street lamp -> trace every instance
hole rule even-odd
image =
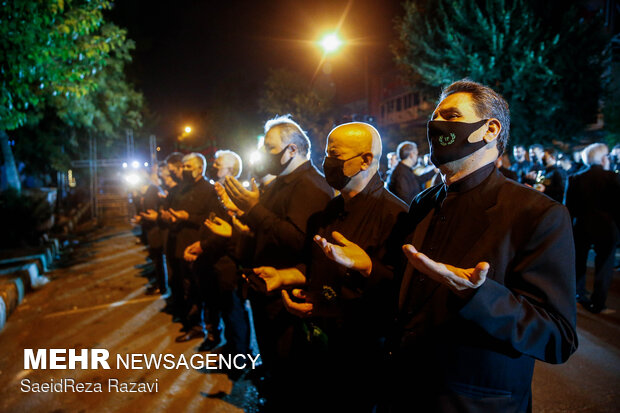
[[[184,129],[185,133],[191,133],[192,129],[190,126],[186,126]]]
[[[323,50],[325,54],[327,54],[335,52],[342,46],[343,42],[336,33],[329,33],[322,37],[319,43]]]

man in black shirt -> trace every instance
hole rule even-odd
[[[165,168],[169,177],[167,194],[162,203],[161,209],[158,215],[158,220],[162,228],[163,240],[163,248],[167,270],[168,278],[168,285],[170,289],[170,296],[165,310],[176,317],[180,317],[183,309],[183,291],[181,273],[182,260],[177,259],[175,254],[176,246],[176,231],[172,230],[176,218],[169,212],[170,208],[174,208],[179,209],[178,203],[181,191],[183,187],[183,154],[175,152],[167,156],[165,163]]]
[[[418,150],[417,145],[413,142],[405,141],[400,144],[397,149],[397,153],[400,161],[394,168],[391,173],[386,187],[395,195],[408,205],[409,205],[415,196],[424,188],[423,183],[431,179],[435,172],[431,171],[419,176],[412,171],[418,160]]]
[[[586,169],[570,177],[566,197],[566,204],[574,220],[574,232],[576,252],[577,286],[578,299],[586,309],[594,313],[599,313],[606,310],[605,305],[609,287],[613,276],[614,257],[620,234],[620,178],[616,173],[606,170],[609,166],[608,149],[604,144],[593,144],[584,149],[584,159],[587,165]],[[596,255],[594,278],[594,288],[592,296],[588,299],[585,287],[586,271],[588,254],[593,244]]]
[[[445,89],[428,125],[428,134],[433,162],[440,167],[443,182],[423,192],[413,202],[406,222],[397,224],[394,236],[406,240],[403,250],[407,258],[399,295],[397,326],[392,348],[395,391],[389,401],[393,411],[410,411],[413,404],[422,412],[463,412],[467,411],[520,412],[531,411],[531,382],[535,358],[550,363],[563,363],[577,348],[574,273],[574,249],[569,215],[565,207],[534,190],[507,179],[499,173],[493,163],[505,148],[510,126],[508,106],[502,97],[489,88],[464,79]]]
[[[516,173],[518,178],[518,182],[524,183],[524,178],[531,169],[532,163],[526,159],[526,151],[524,145],[515,145],[513,148],[513,154],[515,161],[510,167],[510,171],[511,170]]]
[[[557,163],[557,151],[551,147],[544,150],[543,160],[545,167],[539,181],[533,187],[558,202],[563,203],[566,186],[566,181],[567,177],[565,172]]]
[[[292,410],[321,410],[321,404],[328,400],[331,411],[363,411],[371,408],[377,396],[376,384],[382,339],[387,335],[385,329],[391,319],[395,292],[391,269],[383,267],[382,261],[387,251],[386,240],[399,216],[407,211],[406,205],[384,188],[377,171],[381,152],[381,138],[375,128],[365,123],[354,122],[338,126],[328,136],[324,169],[328,183],[342,194],[332,200],[323,211],[311,218],[307,237],[305,262],[303,266],[278,271],[271,267],[257,267],[254,272],[265,280],[269,290],[303,284],[304,291],[292,290],[293,299],[286,290],[281,290],[285,305],[291,313],[304,319],[303,327],[311,334],[308,342],[295,352],[297,356],[293,363],[300,374],[295,379],[302,393],[322,396],[307,398]],[[338,262],[339,250],[349,248],[350,242],[368,252],[369,260],[353,268],[350,261]]]
[[[176,235],[176,241],[174,253],[176,259],[182,262],[179,266],[183,288],[184,310],[182,321],[187,332],[176,338],[177,343],[204,336],[202,311],[204,310],[199,292],[199,284],[196,279],[199,275],[194,272],[192,264],[184,261],[184,252],[187,247],[200,239],[200,230],[205,220],[211,212],[218,210],[219,202],[213,186],[206,180],[204,175],[207,164],[204,156],[198,153],[190,153],[183,158],[183,184],[176,205],[168,209],[173,218],[173,224],[171,229]]]
[[[225,183],[226,191],[236,206],[245,212],[240,219],[250,227],[255,236],[253,245],[254,249],[252,263],[256,266],[271,266],[277,268],[288,268],[300,262],[304,244],[308,219],[317,212],[322,211],[334,193],[323,177],[309,161],[310,142],[307,136],[297,124],[287,117],[279,117],[266,122],[263,152],[266,173],[277,176],[261,195],[254,182],[251,189],[246,189],[234,177],[227,177]],[[286,360],[290,352],[290,334],[296,320],[283,309],[283,305],[279,295],[266,295],[253,291],[250,297],[257,339],[262,360],[267,368],[276,375],[287,368]]]

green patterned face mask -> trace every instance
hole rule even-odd
[[[427,125],[427,138],[430,146],[431,160],[436,167],[452,161],[458,160],[470,155],[479,149],[486,145],[487,141],[483,140],[473,143],[468,142],[469,136],[476,131],[486,123],[489,119],[484,119],[473,123],[446,121],[429,121]]]

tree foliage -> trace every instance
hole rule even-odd
[[[0,49],[0,71],[2,78],[0,85],[0,129],[3,139],[7,139],[4,131],[15,131],[11,134],[17,141],[17,154],[21,160],[28,161],[31,170],[41,172],[52,169],[67,170],[69,158],[88,147],[84,145],[87,135],[93,134],[106,139],[100,140],[104,147],[115,137],[122,136],[125,128],[137,128],[141,125],[142,95],[127,82],[124,73],[124,65],[130,61],[134,43],[127,38],[126,30],[106,22],[102,12],[111,7],[111,2],[103,0],[20,0],[12,2],[4,2],[0,8],[0,37],[4,46]],[[3,153],[8,173],[13,162],[10,147],[3,144]],[[18,188],[18,184],[10,183],[14,187]]]
[[[582,17],[584,11],[579,2],[516,0],[416,0],[405,3],[405,14],[395,22],[400,39],[393,47],[396,60],[412,73],[419,75],[426,84],[438,88],[465,77],[493,87],[507,99],[511,107],[512,141],[525,144],[536,142],[550,143],[554,139],[565,141],[579,136],[585,125],[595,120],[601,88],[602,54],[606,41],[599,16]]]
[[[260,110],[266,117],[273,117],[279,115],[291,114],[292,118],[307,132],[313,143],[313,153],[321,155],[325,147],[326,137],[334,122],[333,113],[333,105],[330,95],[312,87],[307,79],[300,75],[287,69],[276,69],[271,71],[259,101]]]

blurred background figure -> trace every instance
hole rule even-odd
[[[619,240],[620,212],[620,179],[618,175],[608,170],[609,166],[608,149],[606,145],[597,142],[585,148],[583,152],[583,159],[586,169],[570,177],[566,197],[566,203],[574,223],[574,233],[576,253],[577,299],[585,308],[593,313],[607,312],[605,304],[613,273],[615,251]],[[586,289],[586,267],[588,255],[591,248],[595,251],[594,286],[592,294],[589,298]]]

